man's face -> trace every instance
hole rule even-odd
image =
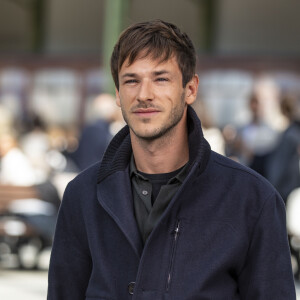
[[[182,85],[182,75],[175,57],[163,62],[151,59],[151,57],[137,58],[130,66],[126,59],[119,72],[119,91],[116,91],[117,101],[117,105],[121,107],[123,116],[131,131],[139,138],[151,140],[161,137],[177,126],[181,122],[185,122],[187,105],[192,103],[196,98],[198,82],[198,78],[196,75],[184,88]]]

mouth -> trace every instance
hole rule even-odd
[[[160,111],[158,109],[152,108],[139,108],[141,109],[137,109],[132,112],[137,116],[142,117],[144,118],[145,117],[151,117],[159,113]]]

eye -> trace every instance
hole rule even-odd
[[[159,82],[169,81],[169,79],[165,77],[160,77],[155,80]]]
[[[135,79],[128,79],[130,80],[127,80],[123,83],[126,84],[133,84],[139,82]]]

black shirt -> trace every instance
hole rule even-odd
[[[134,209],[135,214],[138,226],[144,243],[157,223],[160,217],[184,180],[187,174],[187,165],[179,169],[169,173],[157,174],[147,174],[137,171],[133,155],[130,162],[130,173],[133,197]]]

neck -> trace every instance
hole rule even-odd
[[[142,172],[152,174],[168,173],[176,170],[188,163],[189,157],[188,134],[186,120],[175,127],[162,137],[152,140],[146,140],[139,138],[130,131],[133,153],[137,169]]]

